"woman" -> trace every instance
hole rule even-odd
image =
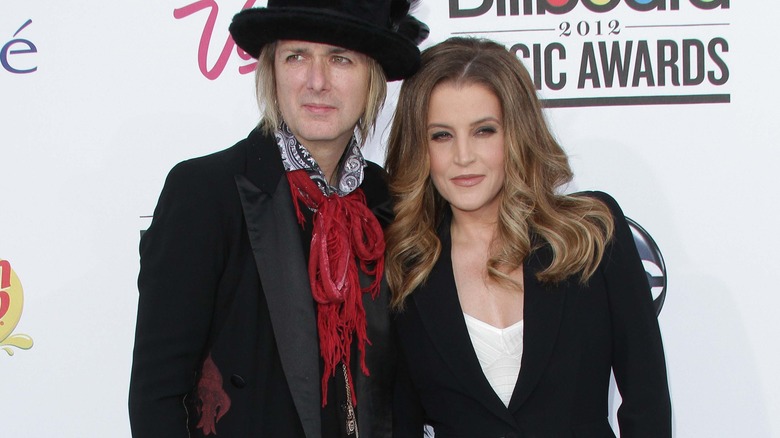
[[[452,38],[423,52],[421,70],[403,85],[392,127],[386,163],[397,218],[387,232],[386,276],[391,287],[402,356],[396,393],[394,435],[401,437],[423,436],[423,424],[432,425],[436,437],[615,437],[608,422],[609,372],[613,371],[623,400],[617,417],[622,438],[671,436],[671,410],[661,338],[644,269],[620,207],[608,194],[593,192],[563,195],[558,190],[573,178],[566,155],[549,132],[530,77],[518,59],[499,44],[484,40]]]

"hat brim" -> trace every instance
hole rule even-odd
[[[385,29],[376,27],[330,10],[307,8],[287,8],[279,7],[271,9],[265,8],[246,9],[237,14],[230,25],[230,32],[237,45],[256,59],[265,45],[278,40],[301,40],[333,45],[366,54],[376,60],[384,71],[388,81],[404,79],[410,76],[420,67],[420,52],[416,45],[407,38]]]

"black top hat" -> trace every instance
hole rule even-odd
[[[417,45],[427,37],[429,27],[408,15],[410,0],[268,0],[267,7],[247,9],[235,15],[229,29],[232,36],[237,45],[256,59],[265,44],[280,40],[300,40],[328,44],[356,51],[372,57],[381,65],[389,81],[403,79],[412,75],[419,68],[420,54]]]

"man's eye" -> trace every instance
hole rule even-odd
[[[336,64],[347,64],[351,63],[351,60],[348,58],[341,56],[335,56],[334,55],[333,60]]]
[[[479,127],[476,131],[476,135],[481,136],[488,136],[496,133],[497,132],[497,128],[493,126],[486,126],[482,127]]]
[[[288,56],[287,55],[286,61],[291,62],[295,62],[299,61],[303,59],[302,55],[298,54],[293,54]]]

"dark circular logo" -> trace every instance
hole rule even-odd
[[[646,272],[647,278],[651,289],[656,315],[660,314],[662,308],[665,300],[667,289],[667,271],[662,254],[656,243],[648,232],[636,222],[626,216],[626,218],[632,233],[634,241]]]

